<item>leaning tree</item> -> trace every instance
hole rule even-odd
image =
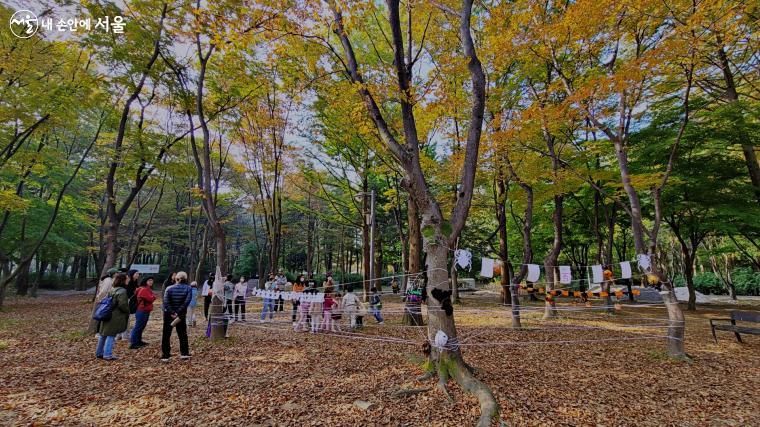
[[[391,34],[389,42],[393,50],[394,96],[399,104],[403,139],[392,129],[390,112],[384,110],[376,92],[371,89],[362,72],[344,18],[343,10],[334,0],[328,3],[332,17],[332,30],[339,40],[342,48],[332,50],[345,72],[346,77],[354,84],[382,141],[400,167],[407,182],[410,196],[419,210],[426,259],[427,287],[429,310],[428,339],[432,344],[440,330],[449,338],[430,349],[430,360],[436,368],[429,375],[438,374],[438,386],[447,396],[446,385],[449,378],[455,379],[463,388],[477,397],[480,403],[481,415],[478,425],[486,426],[498,415],[499,407],[490,389],[473,375],[470,368],[463,360],[451,307],[448,261],[449,249],[460,234],[466,222],[472,198],[484,114],[486,81],[482,65],[477,55],[471,31],[472,0],[463,0],[460,11],[442,5],[438,6],[446,15],[458,17],[458,35],[470,78],[471,101],[464,158],[456,200],[448,220],[443,215],[441,207],[421,166],[421,148],[414,107],[417,100],[412,75],[415,64],[420,56],[412,54],[412,9],[408,5],[406,20],[406,41],[404,40],[399,0],[387,0],[387,16]]]

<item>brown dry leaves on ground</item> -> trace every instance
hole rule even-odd
[[[232,325],[232,339],[213,344],[204,339],[205,325],[190,329],[192,362],[159,363],[160,313],[154,313],[144,336],[151,346],[132,352],[123,341],[118,343],[115,352],[122,360],[109,362],[94,359],[95,338],[83,336],[92,306],[84,296],[48,296],[33,300],[12,300],[0,317],[0,424],[5,425],[329,425],[474,425],[479,414],[476,400],[450,383],[456,403],[448,404],[438,390],[396,399],[392,394],[400,387],[433,386],[414,381],[422,373],[420,351],[423,334],[419,329],[399,327],[400,303],[385,303],[388,321],[381,326],[366,318],[363,333],[378,337],[394,336],[418,341],[411,345],[290,331],[286,314],[280,314],[280,323]],[[732,334],[721,333],[718,344],[713,344],[706,317],[727,314],[719,308],[687,316],[687,350],[693,362],[676,361],[665,356],[663,339],[631,340],[646,335],[664,335],[664,328],[635,326],[662,324],[663,309],[626,307],[614,317],[591,310],[564,311],[561,320],[541,321],[539,311],[524,315],[524,331],[509,330],[509,313],[492,303],[472,298],[456,310],[465,359],[477,369],[477,376],[492,388],[501,406],[501,420],[507,425],[760,425],[757,396],[760,385],[760,337],[748,336],[743,345],[735,342]],[[365,411],[353,403],[358,400],[373,404]],[[178,342],[173,337],[173,349],[176,355]]]

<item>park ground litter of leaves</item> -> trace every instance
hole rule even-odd
[[[204,339],[205,325],[189,329],[193,360],[183,363],[177,356],[168,364],[160,363],[160,318],[155,312],[144,335],[150,346],[133,352],[121,341],[114,351],[122,360],[109,362],[94,359],[95,338],[83,335],[92,307],[86,296],[46,296],[36,299],[12,299],[0,316],[0,425],[304,425],[309,426],[358,425],[463,426],[475,424],[479,413],[477,401],[453,384],[449,386],[456,403],[450,404],[438,390],[398,398],[392,394],[401,387],[418,388],[435,385],[433,380],[423,383],[414,381],[422,372],[422,330],[400,326],[400,303],[385,303],[388,318],[384,326],[365,320],[367,326],[361,333],[378,338],[392,336],[417,341],[421,344],[398,344],[375,340],[293,332],[283,324],[232,325],[232,339],[213,344]],[[509,330],[509,312],[491,302],[469,297],[456,311],[466,361],[477,368],[476,375],[491,387],[500,404],[503,425],[760,425],[757,396],[760,385],[760,337],[747,336],[744,344],[737,343],[731,333],[720,333],[718,345],[711,340],[707,317],[725,317],[726,309],[701,310],[687,316],[687,352],[694,358],[690,363],[666,357],[664,339],[620,340],[664,333],[664,329],[635,326],[661,324],[657,319],[665,316],[662,309],[625,307],[614,317],[592,310],[566,311],[560,320],[542,321],[538,311],[525,314],[523,325],[533,330]],[[176,355],[179,347],[175,336],[173,348]]]

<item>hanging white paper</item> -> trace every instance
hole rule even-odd
[[[624,279],[630,279],[632,276],[631,266],[629,261],[625,261],[620,263],[621,271],[621,278]]]
[[[638,265],[641,270],[645,272],[649,272],[651,267],[651,260],[649,255],[647,254],[639,254],[638,253],[637,258]]]
[[[569,266],[559,266],[560,283],[563,284],[570,284],[572,281],[572,276],[571,267]]]
[[[458,249],[454,251],[454,256],[456,260],[456,264],[463,269],[467,268],[468,271],[471,271],[472,263],[472,255],[470,251],[463,249]]]
[[[480,276],[485,277],[489,277],[489,278],[493,277],[494,260],[489,258],[483,258],[482,260],[482,264]]]
[[[599,284],[597,283],[601,283],[604,281],[603,276],[603,270],[602,265],[593,265],[592,268],[592,283]]]
[[[440,330],[436,333],[434,340],[435,346],[438,348],[442,348],[447,344],[448,340],[448,335],[444,332]]]
[[[536,282],[539,280],[540,276],[540,266],[536,264],[528,264],[528,272],[526,280],[529,282]]]

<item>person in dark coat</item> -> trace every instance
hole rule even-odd
[[[129,304],[129,315],[127,322],[127,327],[123,333],[117,335],[116,340],[128,340],[131,334],[131,325],[132,315],[134,315],[137,307],[135,294],[140,282],[141,273],[137,270],[131,269],[127,273],[127,281],[125,287]]]
[[[98,330],[99,334],[98,342],[96,352],[96,357],[100,359],[109,360],[116,360],[119,358],[113,355],[113,349],[116,335],[126,331],[129,314],[129,307],[126,289],[125,290],[127,276],[121,272],[115,275],[113,282],[113,288],[109,293],[113,300],[113,311],[110,320],[100,322]]]
[[[179,271],[175,276],[177,283],[167,288],[164,294],[163,303],[163,323],[162,346],[162,362],[169,362],[171,355],[171,347],[170,342],[172,331],[175,327],[180,343],[180,347],[181,359],[185,360],[190,358],[189,346],[187,334],[187,326],[186,322],[187,310],[192,298],[192,290],[188,283],[187,273],[183,271]]]

